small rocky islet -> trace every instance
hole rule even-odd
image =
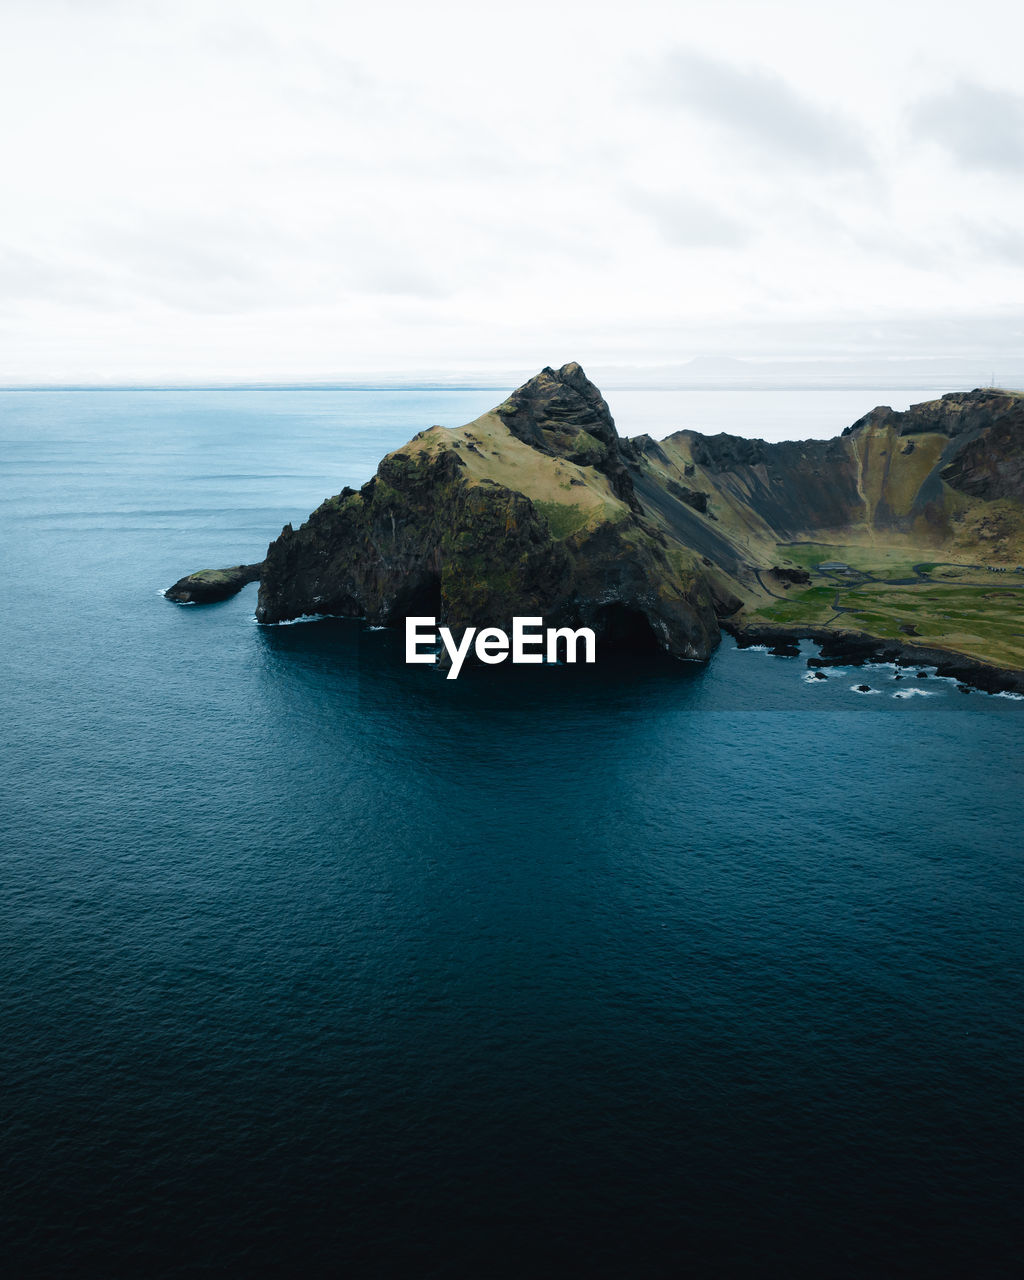
[[[176,603],[216,603],[258,579],[257,620],[272,624],[311,614],[364,618],[373,625],[396,625],[408,616],[432,616],[449,628],[508,626],[514,616],[540,616],[550,626],[592,627],[599,642],[706,661],[727,629],[742,645],[765,644],[778,654],[794,655],[801,637],[821,644],[821,665],[879,660],[926,664],[976,687],[1024,691],[1024,396],[991,388],[951,394],[900,412],[877,407],[834,439],[775,443],[684,429],[657,441],[648,435],[620,437],[605,399],[576,362],[541,371],[490,412],[461,428],[430,427],[384,458],[368,483],[327,498],[299,528],[285,526],[262,562],[187,574],[164,593]]]
[[[215,603],[231,597],[251,582],[259,581],[263,570],[263,563],[242,565],[216,570],[202,570],[182,577],[164,592],[165,598],[179,604],[204,604]]]

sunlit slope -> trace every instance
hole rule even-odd
[[[472,485],[493,484],[523,493],[540,509],[556,538],[563,538],[606,521],[618,522],[629,517],[629,506],[613,493],[607,476],[594,466],[577,463],[558,455],[542,453],[515,437],[494,410],[466,425],[452,430],[437,426],[423,432],[396,453],[412,457],[435,457],[446,450],[456,452],[464,468],[466,482]]]
[[[982,486],[973,494],[953,485],[945,473],[968,445],[979,451],[984,416],[1019,411],[1020,397],[1006,393],[975,392],[914,407],[903,414],[878,408],[837,439],[770,444],[759,440],[681,431],[659,442],[639,437],[644,463],[663,486],[678,485],[707,495],[709,514],[726,534],[760,558],[778,542],[814,537],[829,541],[905,541],[927,547],[954,543],[964,553],[982,544],[1014,559],[1017,509],[992,500]],[[995,517],[1002,528],[999,537],[986,537],[985,516]],[[1006,546],[991,547],[1005,534]]]

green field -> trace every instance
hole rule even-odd
[[[1020,575],[971,575],[982,582],[958,583],[940,580],[907,585],[861,582],[843,588],[814,586],[786,600],[773,601],[754,612],[751,618],[791,626],[827,626],[864,631],[884,639],[894,639],[966,653],[1004,667],[1024,668],[1024,587],[1018,586]],[[831,604],[837,595],[842,611],[837,615]]]
[[[775,601],[756,612],[756,617],[780,623],[804,623],[822,626],[834,616],[833,600],[835,596],[835,588],[831,586],[817,586],[793,595],[789,599]]]
[[[886,546],[813,543],[777,544],[779,563],[783,565],[790,564],[814,571],[819,563],[836,562],[844,563],[859,571],[886,578],[913,576],[915,564],[927,563],[934,555],[934,549],[914,548],[905,546],[891,547]]]

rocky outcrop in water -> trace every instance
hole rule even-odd
[[[233,596],[247,584],[259,580],[263,568],[261,564],[241,565],[219,570],[202,570],[179,579],[164,593],[166,598],[177,603],[188,604],[205,604],[218,602]]]

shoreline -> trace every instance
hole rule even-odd
[[[949,650],[874,636],[866,631],[797,625],[746,623],[725,619],[720,621],[721,629],[731,635],[742,649],[757,644],[794,647],[800,639],[809,639],[820,646],[820,658],[808,664],[861,666],[869,662],[896,662],[909,667],[934,667],[938,676],[957,679],[961,683],[988,693],[1011,692],[1024,694],[1024,670],[999,667],[972,656]]]

